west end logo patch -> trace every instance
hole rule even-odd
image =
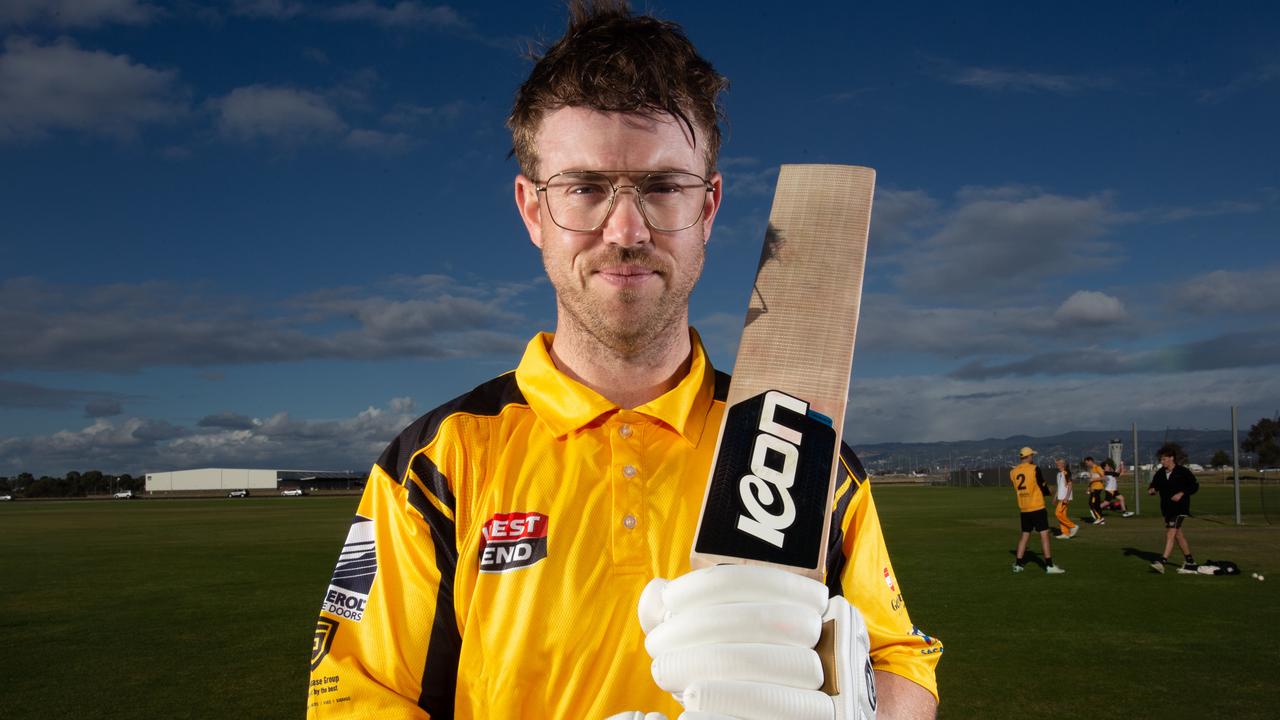
[[[317,622],[313,638],[313,645],[311,653],[311,671],[316,670],[325,656],[328,654],[339,626],[338,621],[328,618],[320,617]]]
[[[353,521],[337,563],[321,609],[331,614],[358,622],[362,619],[377,570],[374,524],[371,519],[357,515]]]
[[[501,573],[530,566],[547,557],[548,515],[534,512],[497,513],[482,526],[479,570],[483,573]]]

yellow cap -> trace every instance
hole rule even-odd
[[[1020,452],[1020,457],[1025,458],[1037,454],[1031,447],[1024,446]]]

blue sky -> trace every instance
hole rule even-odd
[[[436,5],[413,1],[153,3],[136,0],[1,0],[0,5],[0,474],[96,469],[138,472],[210,465],[362,469],[400,428],[422,412],[513,366],[529,336],[553,324],[553,298],[512,202],[510,140],[503,124],[514,91],[530,67],[522,48],[560,35],[565,15],[556,1]],[[654,13],[677,21],[730,82],[722,163],[727,193],[691,313],[717,365],[729,370],[779,164],[822,161],[873,166],[879,178],[846,437],[851,442],[956,440],[1109,428],[1227,427],[1232,404],[1246,424],[1280,410],[1280,139],[1280,10],[1271,3],[709,3],[651,3]]]

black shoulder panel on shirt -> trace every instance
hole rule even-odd
[[[461,637],[456,621],[453,593],[458,557],[455,522],[433,502],[428,493],[450,510],[456,509],[456,500],[448,480],[431,459],[419,451],[434,439],[445,420],[455,414],[494,416],[511,404],[527,404],[512,372],[489,381],[422,416],[400,433],[379,458],[377,465],[407,488],[409,504],[423,516],[431,530],[430,535],[440,576],[432,625],[422,672],[422,691],[417,704],[433,718],[453,720],[458,662],[461,646]],[[410,469],[422,485],[410,480]]]
[[[417,704],[432,718],[450,720],[454,719],[456,687],[461,644],[461,639],[455,616],[454,589],[458,556],[452,522],[443,516],[422,493],[415,483],[409,482],[410,503],[424,514],[433,530],[431,535],[440,576],[436,597],[436,604],[421,679],[421,691]]]
[[[434,719],[453,720],[454,705],[461,638],[456,621],[453,595],[458,556],[455,522],[427,494],[451,511],[456,508],[456,499],[446,478],[431,459],[419,452],[435,438],[446,419],[455,414],[497,416],[506,406],[527,404],[518,387],[514,371],[487,382],[421,416],[406,428],[390,443],[377,461],[379,467],[407,489],[409,505],[423,516],[429,528],[440,578],[436,594],[435,610],[422,673],[422,691],[417,704]],[[422,485],[409,479],[410,469]]]
[[[401,483],[405,482],[409,465],[415,453],[434,439],[441,425],[448,416],[460,413],[484,416],[498,415],[506,406],[514,404],[528,404],[519,389],[514,372],[510,372],[491,380],[421,416],[406,428],[386,448],[377,463],[386,473]],[[419,476],[426,482],[427,478]]]
[[[843,537],[842,520],[847,512],[852,499],[866,478],[866,473],[854,451],[846,444],[842,442],[840,455],[843,468],[847,467],[851,472],[852,481],[849,490],[842,495],[836,497],[832,513],[827,554],[827,573],[826,582],[831,595],[843,594],[841,575],[848,560],[843,551]],[[843,483],[843,476],[837,480],[837,491]]]

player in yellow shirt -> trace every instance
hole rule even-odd
[[[1106,478],[1104,470],[1100,465],[1096,463],[1092,456],[1086,456],[1083,463],[1090,474],[1088,489],[1088,503],[1093,525],[1105,525],[1105,519],[1101,513],[1103,496]]]
[[[1025,570],[1025,553],[1031,532],[1039,532],[1047,574],[1063,574],[1065,570],[1055,565],[1052,559],[1049,538],[1049,529],[1044,497],[1050,493],[1040,468],[1034,463],[1036,453],[1031,447],[1023,447],[1020,452],[1020,463],[1010,471],[1010,480],[1015,490],[1018,504],[1021,514],[1021,533],[1018,542],[1013,570],[1016,574]]]
[[[690,663],[681,679],[661,674],[648,649],[680,629],[640,605],[642,592],[669,577],[668,591],[722,575],[717,567],[690,572],[689,553],[722,416],[729,377],[714,369],[688,319],[688,298],[700,274],[724,184],[717,170],[719,92],[726,84],[674,24],[631,13],[622,3],[574,3],[569,32],[543,55],[518,93],[509,121],[522,173],[515,180],[515,202],[557,295],[556,332],[534,336],[517,368],[424,415],[392,442],[374,466],[322,604],[313,644],[307,717],[458,720],[537,718],[584,720],[682,713],[675,688],[733,688],[731,700],[742,693],[802,697],[837,718],[835,703],[805,678],[773,672],[782,656],[818,661],[812,644],[753,639],[804,603],[780,602],[764,608],[765,622],[733,617],[731,591],[768,585],[789,598],[848,599],[870,635],[866,672],[874,670],[880,719],[934,717],[937,687],[934,672],[943,645],[913,625],[885,546],[870,486],[856,456],[844,447],[842,480],[836,492],[825,583],[769,568],[722,566],[734,580],[695,596],[719,622],[720,639],[704,649],[715,661]],[[739,663],[723,661],[746,642],[763,643]],[[763,718],[795,717],[782,709]],[[714,705],[701,710],[733,717]]]

